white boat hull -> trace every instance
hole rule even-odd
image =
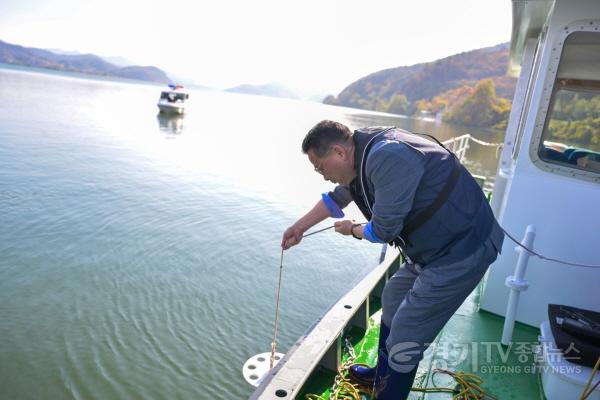
[[[174,104],[162,103],[158,103],[157,105],[160,111],[160,113],[167,114],[175,114],[179,115],[184,114],[185,110],[185,106],[182,104]]]

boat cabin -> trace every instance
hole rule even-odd
[[[157,106],[162,114],[171,114],[180,115],[184,113],[185,109],[185,103],[189,98],[189,93],[180,85],[169,85],[170,90],[165,90],[161,92]]]
[[[172,103],[177,102],[183,102],[189,98],[189,94],[184,92],[180,92],[172,90],[168,90],[170,91],[165,91],[161,92],[160,99],[160,100],[164,100]]]

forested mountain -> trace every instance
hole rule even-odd
[[[380,111],[404,114],[410,114],[424,112],[437,112],[448,113],[458,106],[462,105],[467,98],[475,93],[475,88],[485,80],[491,80],[477,93],[480,97],[482,89],[486,94],[494,97],[487,103],[498,105],[505,111],[510,108],[510,104],[495,98],[512,99],[516,82],[515,78],[506,76],[508,57],[508,43],[458,54],[432,62],[400,67],[379,71],[362,78],[348,86],[337,96],[328,96],[323,103]],[[489,118],[479,125],[484,126],[498,118]],[[453,122],[462,122],[461,117],[464,113],[460,116],[454,115]],[[470,123],[475,122],[472,117]]]
[[[163,83],[170,83],[171,81],[163,71],[155,67],[149,66],[134,66],[120,67],[104,60],[102,58],[92,54],[72,54],[56,53],[42,49],[25,47],[4,42],[0,40],[0,62],[4,63],[57,70],[61,71],[78,72],[98,75],[109,76]]]

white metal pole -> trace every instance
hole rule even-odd
[[[511,341],[516,317],[517,308],[521,291],[527,290],[529,284],[524,278],[528,261],[530,256],[530,252],[519,246],[514,249],[519,253],[518,261],[513,275],[507,277],[505,283],[511,290],[510,290],[501,342],[504,345],[509,345]],[[528,225],[522,243],[526,247],[532,249],[535,236],[535,227],[532,225]]]

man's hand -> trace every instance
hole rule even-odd
[[[295,245],[299,244],[302,239],[304,232],[305,231],[295,225],[290,226],[284,233],[282,239],[281,246],[285,251]]]
[[[343,221],[337,221],[334,223],[335,231],[344,235],[352,235],[351,228],[352,230],[352,225],[355,224],[355,220],[345,220]]]

